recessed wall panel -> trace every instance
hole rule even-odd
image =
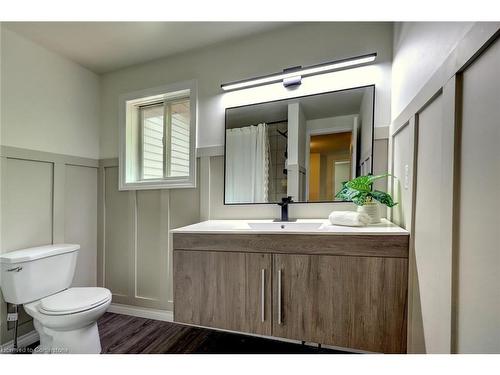
[[[498,194],[500,187],[500,44],[498,40],[463,73],[463,111],[460,180],[460,202],[458,236],[458,265],[457,352],[462,353],[500,353],[500,223],[499,219],[500,205]]]
[[[97,168],[70,165],[66,165],[65,170],[65,199],[64,232],[65,242],[72,243],[76,243],[80,245],[75,274],[73,281],[73,286],[96,286],[97,280]]]
[[[144,191],[137,191],[137,247],[135,251],[136,266],[135,297],[158,302],[161,298],[162,283],[166,280],[162,280],[162,276],[165,272],[167,268],[167,243],[162,243],[161,238],[162,231],[168,231],[168,227],[162,219],[161,204],[161,190],[148,190]]]
[[[27,160],[5,158],[2,163],[2,239],[2,252],[23,248],[51,244],[52,240],[53,165],[52,163]]]
[[[132,195],[134,192],[118,190],[118,167],[109,167],[105,169],[105,211],[104,256],[104,267],[105,271],[104,280],[104,285],[112,291],[115,302],[126,302],[128,298],[130,289],[130,265],[135,236],[134,215]]]
[[[417,176],[415,210],[415,229],[414,234],[415,240],[416,280],[420,295],[420,300],[426,353],[450,353],[451,305],[451,249],[443,247],[441,243],[442,233],[442,220],[446,219],[440,209],[443,189],[441,189],[443,169],[442,146],[443,98],[440,94],[419,113],[417,124],[418,129]]]

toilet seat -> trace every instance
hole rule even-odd
[[[43,314],[48,315],[64,315],[73,314],[92,309],[105,303],[111,299],[111,294],[108,289],[96,287],[76,287],[74,288],[70,288],[50,296],[41,299],[37,309]]]

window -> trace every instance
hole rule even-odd
[[[195,154],[196,112],[196,88],[194,81],[170,86],[128,94],[122,97],[120,101],[121,106],[120,159],[120,190],[195,187]]]

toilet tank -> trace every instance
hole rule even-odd
[[[74,275],[79,245],[75,244],[54,244],[49,245],[18,250],[0,254],[0,286],[5,301],[14,304],[23,304],[40,299],[66,289],[71,285]]]

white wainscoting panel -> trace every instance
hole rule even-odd
[[[500,223],[499,219],[500,205],[498,194],[500,185],[500,41],[498,40],[463,73],[463,109],[460,158],[461,162],[460,175],[459,220],[457,230],[457,320],[457,330],[456,351],[460,353],[500,353]]]

